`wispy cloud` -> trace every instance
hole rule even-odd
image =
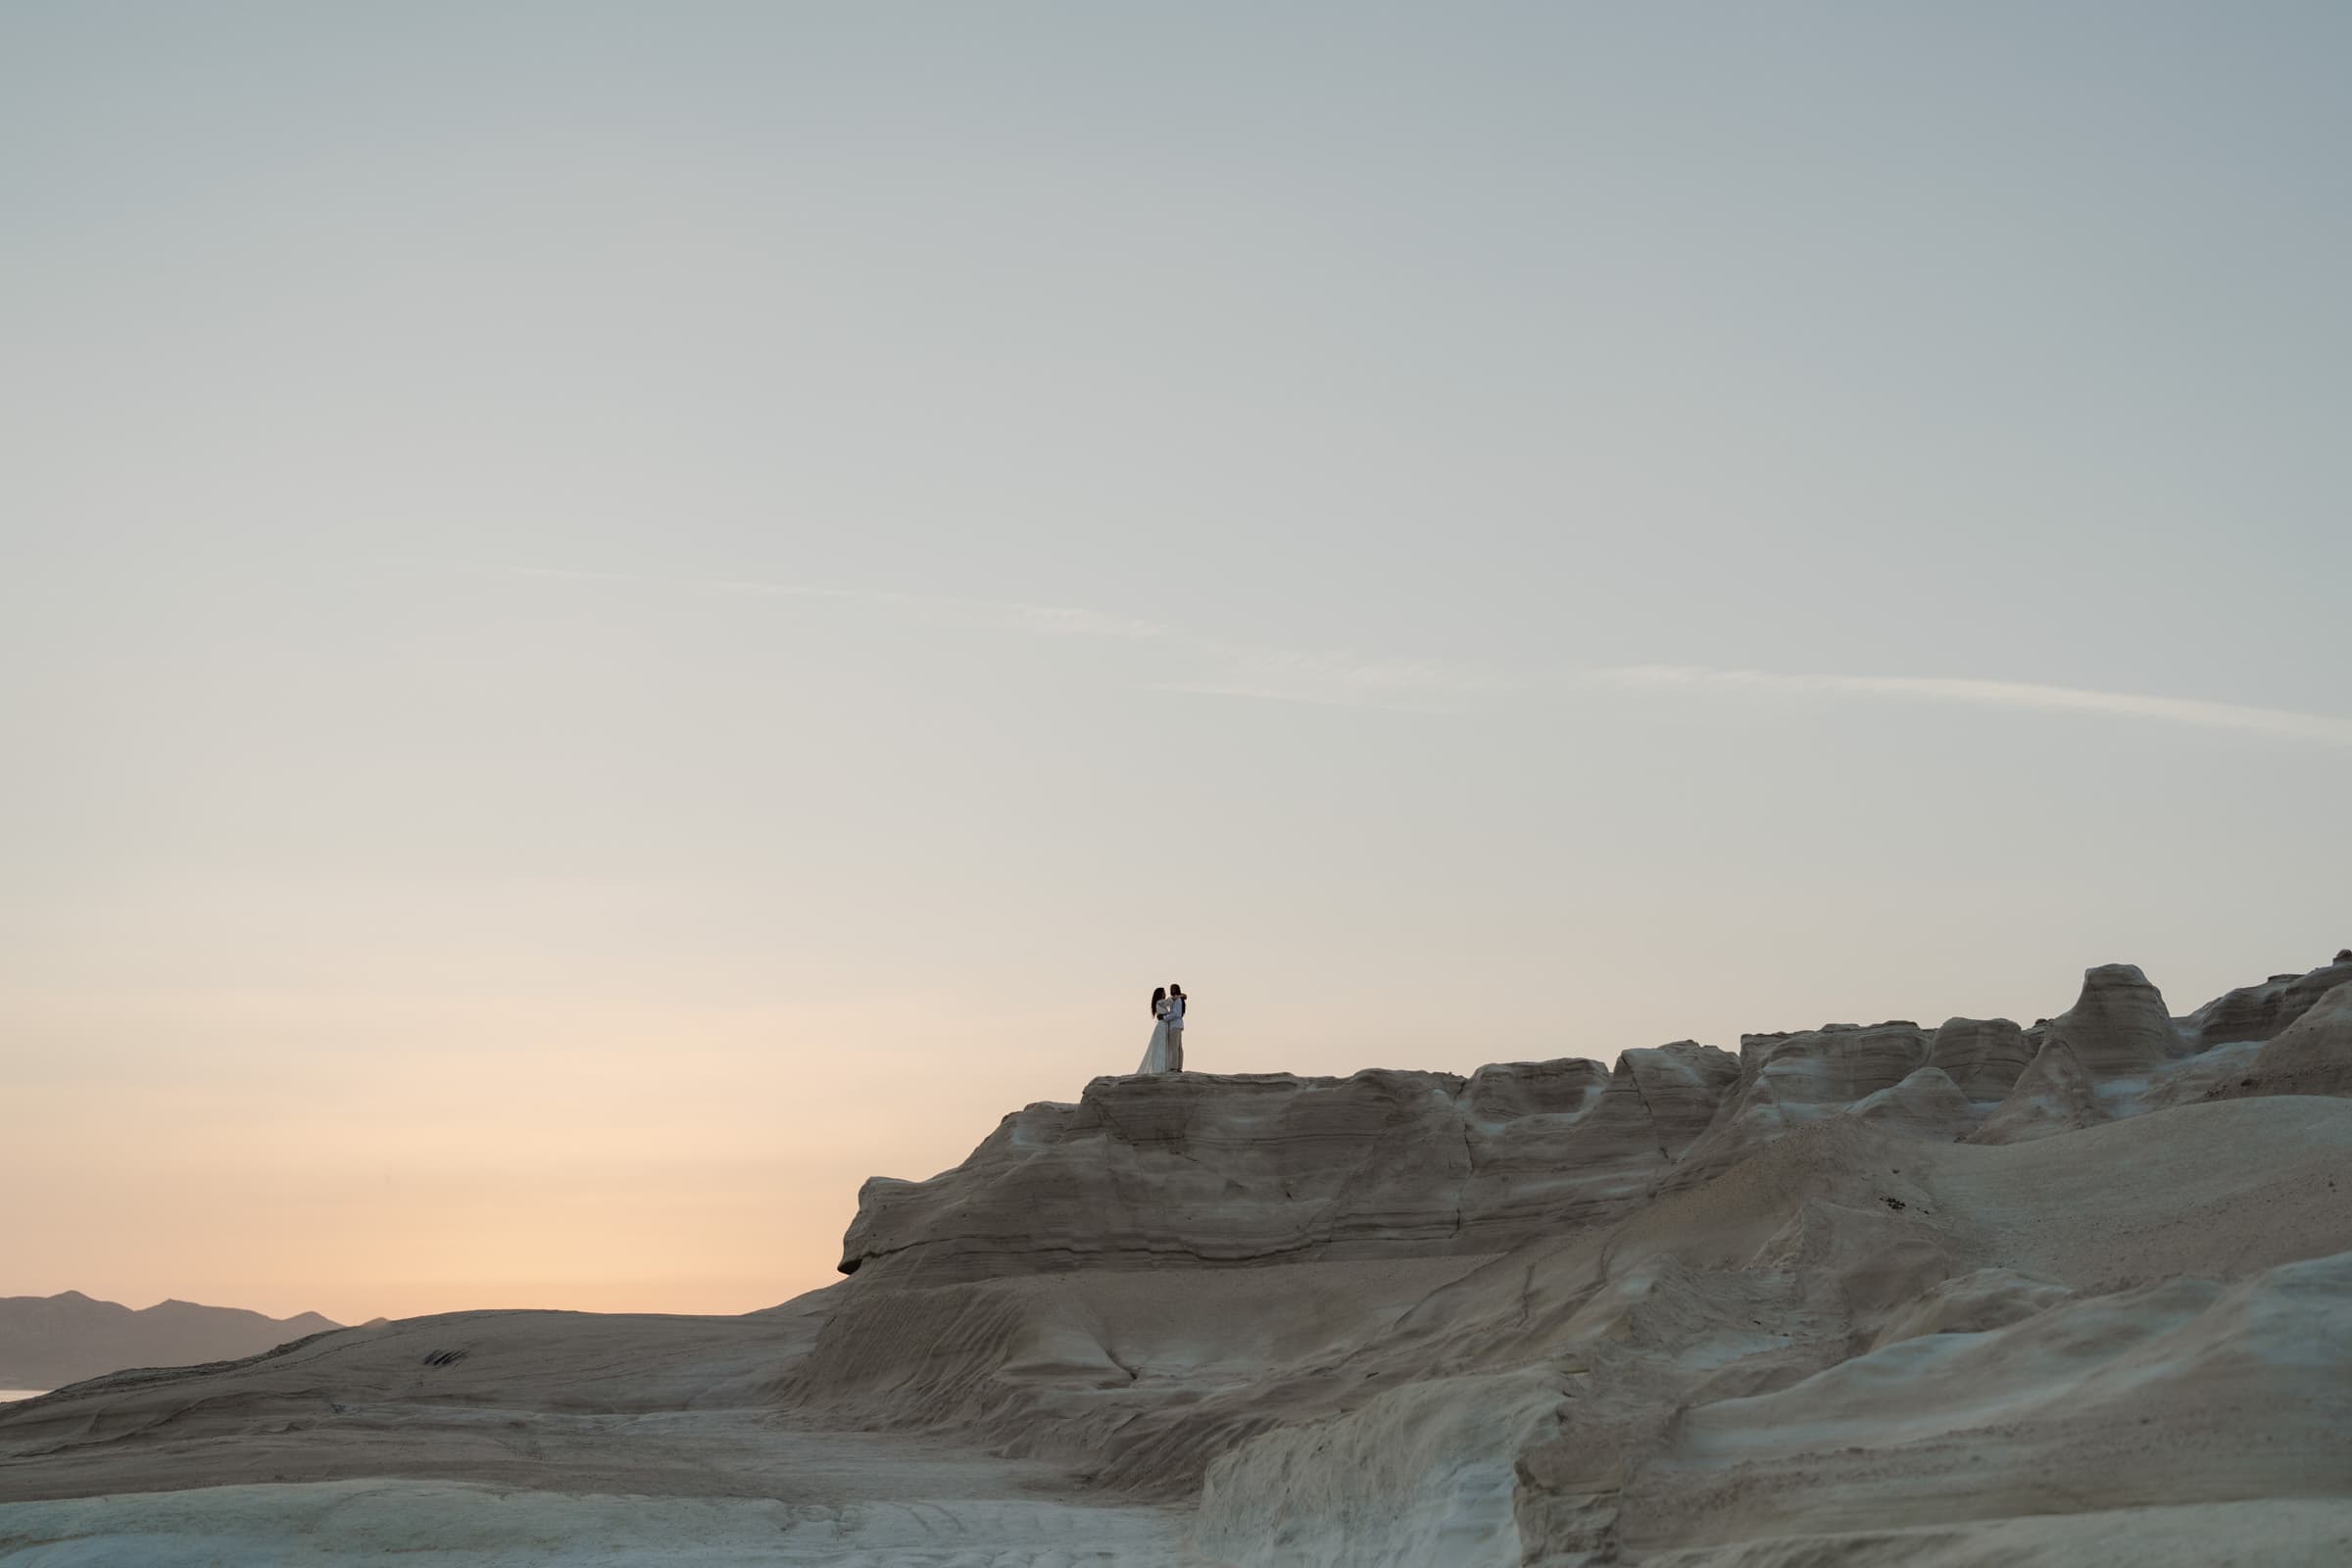
[[[1500,690],[1508,683],[1481,667],[1453,662],[1377,658],[1341,651],[1293,649],[1214,639],[1188,639],[1190,650],[1208,674],[1151,682],[1151,689],[1221,697],[1424,711],[1451,710],[1473,696]]]
[[[530,579],[602,583],[750,596],[850,602],[911,612],[961,614],[1040,634],[1148,641],[1167,636],[1170,629],[1158,622],[1081,609],[948,595],[920,594],[766,580],[654,575],[541,567],[489,568],[501,575]]]
[[[944,618],[1045,638],[1130,644],[1149,649],[1159,669],[1138,681],[1147,690],[1208,697],[1415,712],[1458,711],[1487,698],[1562,684],[1557,679],[1456,661],[1416,660],[1238,641],[1184,632],[1157,620],[1065,606],[766,580],[665,576],[542,567],[476,568],[514,578],[632,585],[665,590],[844,602],[929,619]],[[1650,693],[1712,692],[1773,697],[1870,698],[2097,715],[2202,728],[2264,734],[2330,745],[2352,745],[2352,718],[2262,707],[2022,682],[1956,678],[1775,672],[1746,668],[1640,664],[1584,669],[1566,676],[1565,686]]]
[[[1590,671],[1583,677],[1588,683],[1628,689],[1701,690],[1767,695],[1861,696],[2122,717],[2199,727],[2255,732],[2331,744],[2352,744],[2352,719],[2293,710],[2178,698],[2019,682],[1960,678],[1776,673],[1750,669],[1657,665],[1636,665]]]
[[[846,602],[926,618],[947,617],[1043,637],[1153,645],[1170,673],[1142,683],[1147,690],[1324,706],[1434,712],[1497,684],[1493,675],[1464,665],[1363,656],[1344,651],[1263,645],[1179,632],[1159,621],[1072,607],[767,580],[666,576],[542,567],[489,568],[503,575],[539,580],[619,584],[677,591]]]

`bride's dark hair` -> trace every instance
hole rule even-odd
[[[1157,1018],[1161,1004],[1166,999],[1168,994],[1166,988],[1162,987],[1154,990],[1151,1002],[1152,1015]]]

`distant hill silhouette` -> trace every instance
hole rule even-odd
[[[140,1310],[70,1291],[54,1297],[0,1297],[0,1387],[52,1389],[122,1368],[189,1365],[243,1357],[341,1325],[313,1312],[279,1320],[249,1310],[210,1306],[173,1299]]]

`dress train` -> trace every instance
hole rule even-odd
[[[1154,1074],[1180,1070],[1172,1060],[1167,1021],[1163,1019],[1154,1024],[1150,1044],[1141,1064],[1137,1070],[1138,1074]]]

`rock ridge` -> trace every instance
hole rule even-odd
[[[1614,1220],[1654,1196],[1701,1185],[1809,1124],[1850,1116],[1917,1137],[1986,1144],[2032,1141],[2196,1100],[2352,1083],[2331,1053],[2334,1026],[2297,1029],[2305,1015],[2334,1018],[2333,993],[2352,978],[2351,961],[2232,991],[2177,1021],[2139,967],[2113,962],[2088,968],[2073,1007],[2025,1029],[2009,1019],[1951,1018],[1931,1029],[1908,1019],[1742,1035],[1738,1054],[1688,1040],[1623,1052],[1611,1066],[1580,1058],[1494,1063],[1469,1074],[1373,1067],[1343,1078],[1238,1072],[1100,1076],[1074,1102],[1038,1102],[1006,1116],[960,1165],[923,1182],[876,1176],[863,1184],[838,1267],[915,1287],[1087,1268],[1195,1267],[1497,1253],[1539,1235],[1573,1233]]]

